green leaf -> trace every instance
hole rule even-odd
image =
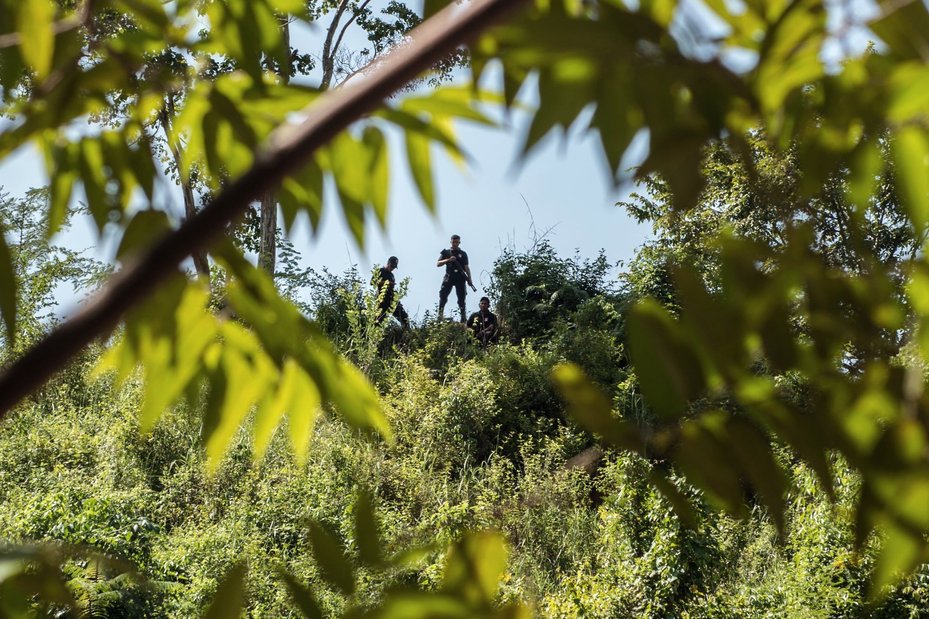
[[[630,355],[635,365],[645,399],[659,415],[668,418],[676,418],[686,410],[689,402],[703,392],[705,384],[700,362],[684,339],[678,326],[663,308],[653,301],[647,300],[635,306],[629,316],[629,335]]]
[[[88,207],[100,233],[110,220],[110,207],[105,188],[107,180],[105,176],[105,162],[101,142],[95,139],[89,138],[81,141],[80,148],[79,168],[88,202]]]
[[[436,209],[431,160],[430,141],[421,134],[406,130],[405,135],[406,149],[410,171],[415,184],[424,203],[432,214]]]
[[[788,96],[825,75],[821,57],[821,49],[826,37],[826,12],[822,3],[815,0],[794,0],[791,5],[767,31],[761,46],[759,62],[754,83],[764,110],[774,115],[781,111]]]
[[[136,213],[131,219],[124,232],[116,254],[117,260],[123,260],[149,247],[171,230],[167,215],[164,211],[144,210]]]
[[[786,505],[785,496],[788,484],[785,474],[775,460],[767,437],[751,423],[742,417],[733,416],[728,419],[726,427],[730,444],[740,466],[769,509],[769,513],[776,525],[780,534],[784,537],[786,526]]]
[[[642,439],[633,427],[612,416],[612,404],[609,398],[586,377],[582,369],[575,364],[563,363],[553,368],[551,377],[562,397],[567,401],[570,413],[587,430],[603,437],[605,441],[614,446],[640,451],[644,446]]]
[[[149,301],[128,315],[124,337],[100,359],[93,373],[96,377],[109,370],[116,370],[118,374],[117,382],[122,382],[141,362],[145,368],[145,381],[143,405],[139,414],[142,431],[150,430],[166,408],[184,393],[201,370],[206,349],[218,336],[215,319],[207,309],[209,293],[201,283],[189,281],[179,274],[173,280],[163,285]]]
[[[283,567],[277,570],[278,575],[285,583],[293,601],[307,619],[323,619],[323,614],[311,590],[305,586],[293,575]]]
[[[534,115],[522,149],[524,155],[530,153],[537,144],[555,127],[568,128],[585,107],[594,100],[594,88],[598,78],[597,67],[587,59],[579,57],[566,57],[553,64],[551,68],[539,74],[539,106]]]
[[[269,0],[269,5],[276,11],[301,17],[305,15],[307,8],[304,0]]]
[[[684,525],[692,528],[697,526],[697,521],[695,511],[689,500],[668,477],[666,473],[653,468],[649,474],[649,481],[658,488],[661,493],[671,504],[672,508],[677,516]]]
[[[359,494],[355,506],[355,535],[359,551],[359,555],[363,563],[371,567],[379,567],[383,565],[383,559],[382,550],[383,542],[380,536],[378,524],[370,493],[364,491]]]
[[[389,155],[383,134],[377,127],[369,126],[364,129],[362,141],[368,152],[368,167],[367,174],[370,186],[369,200],[382,228],[386,226],[389,186]]]
[[[881,529],[883,533],[881,546],[878,552],[869,589],[869,598],[876,599],[887,595],[891,587],[895,585],[905,576],[910,573],[925,557],[925,542],[905,529],[892,524],[888,524]]]
[[[457,596],[437,593],[431,593],[416,591],[395,591],[388,596],[380,606],[367,613],[360,615],[366,619],[470,619],[481,615],[475,615],[474,610]]]
[[[907,2],[893,3],[883,2],[884,6],[890,9],[880,18],[869,23],[868,27],[883,40],[897,58],[908,60],[916,60],[924,63],[929,61],[929,12],[921,1]]]
[[[642,4],[643,11],[647,14],[657,23],[665,28],[669,27],[678,3],[676,0],[645,0]]]
[[[152,33],[157,33],[163,35],[169,24],[169,18],[165,10],[165,5],[159,0],[118,0],[117,4],[132,15],[136,23],[141,27]]]
[[[423,563],[427,561],[429,557],[438,551],[436,545],[429,545],[416,547],[398,552],[388,560],[389,565],[399,568],[412,568],[421,567]]]
[[[500,581],[506,569],[508,553],[504,539],[499,533],[490,531],[468,533],[451,548],[446,563],[442,587],[442,591],[454,593],[466,600],[475,608],[489,608],[495,600]]]
[[[285,178],[282,183],[282,190],[279,195],[285,223],[285,231],[291,230],[299,213],[303,212],[307,214],[313,232],[317,232],[322,213],[324,176],[322,169],[316,162],[312,161],[294,176]]]
[[[291,441],[298,464],[302,466],[306,463],[310,441],[318,414],[321,409],[322,400],[319,388],[306,373],[288,359],[285,369],[290,369],[291,388],[287,405]]]
[[[724,439],[725,414],[718,411],[702,414],[698,419],[686,422],[681,428],[679,438],[673,453],[673,458],[684,470],[688,479],[707,492],[709,498],[734,516],[741,517],[745,512],[741,480],[737,471],[727,457],[728,447]]]
[[[6,329],[9,344],[10,348],[16,339],[16,319],[18,283],[11,253],[7,244],[4,230],[0,227],[0,310]]]
[[[204,619],[231,619],[240,617],[244,611],[245,593],[245,584],[246,568],[244,563],[238,563],[228,572],[220,583],[209,607],[204,615]]]
[[[47,221],[46,238],[50,238],[59,231],[67,216],[68,209],[74,186],[78,181],[78,149],[76,144],[71,143],[59,144],[54,140],[46,145],[46,167],[48,171],[50,187],[49,208]]]
[[[261,346],[254,334],[236,323],[227,322],[220,325],[223,344],[217,370],[223,373],[222,389],[215,389],[214,423],[205,431],[207,464],[210,471],[215,472],[238,430],[253,405],[260,400],[262,395],[277,379],[276,369],[266,355],[261,354]]]
[[[599,82],[597,88],[597,106],[590,125],[598,129],[603,151],[614,175],[619,175],[622,158],[636,133],[641,129],[644,118],[641,111],[635,102],[631,86],[633,81],[629,69],[625,64],[617,63]]]
[[[452,117],[471,121],[488,126],[497,126],[496,122],[475,107],[476,102],[497,102],[499,97],[486,92],[460,87],[444,87],[434,91],[427,96],[404,98],[401,103],[401,109],[414,115],[425,114],[434,117]]]
[[[321,577],[332,586],[344,594],[351,595],[355,589],[355,580],[352,567],[340,544],[319,524],[315,522],[310,522],[310,536],[313,554],[320,571]]]
[[[902,200],[908,212],[913,225],[920,231],[924,230],[929,222],[929,138],[923,128],[908,126],[898,131],[892,142],[896,176],[898,181]]]
[[[683,314],[683,322],[691,335],[702,344],[701,350],[712,359],[716,367],[731,374],[740,372],[748,362],[744,342],[745,332],[741,315],[727,304],[724,299],[710,294],[707,290],[700,276],[691,268],[682,265],[673,268],[675,286],[680,296]]]
[[[359,370],[337,355],[321,332],[292,305],[281,298],[267,274],[250,263],[234,248],[226,246],[218,249],[213,255],[220,259],[235,279],[227,291],[229,301],[239,316],[254,328],[264,348],[272,358],[282,360],[288,356],[294,358],[320,389],[324,401],[330,403],[346,422],[359,429],[375,431],[387,440],[391,440],[391,431],[383,412],[377,393]]]
[[[43,80],[51,71],[55,45],[54,22],[56,9],[52,0],[25,0],[18,3],[17,26],[22,38],[20,48],[23,60],[35,73],[39,81]]]
[[[789,324],[789,309],[786,301],[778,300],[770,304],[765,317],[759,328],[765,352],[772,368],[778,371],[787,371],[794,368],[800,359],[800,355],[795,336]]]
[[[669,131],[668,135],[660,138],[652,136],[649,155],[637,172],[637,177],[641,178],[653,172],[658,172],[666,179],[673,195],[674,207],[679,212],[688,211],[695,206],[706,184],[701,171],[704,146],[710,136],[701,134],[691,134],[682,128],[677,131]]]
[[[0,85],[6,90],[13,90],[23,77],[26,70],[22,58],[18,48],[14,47],[9,47],[5,48],[0,48]]]

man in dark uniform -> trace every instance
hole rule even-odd
[[[378,306],[380,310],[376,321],[379,325],[393,305],[394,299],[395,277],[393,272],[398,266],[398,258],[395,256],[391,256],[384,267],[381,267],[376,283],[378,290]],[[401,323],[405,327],[409,327],[408,315],[401,303],[397,302],[392,313]]]
[[[489,300],[487,296],[480,298],[479,305],[479,311],[472,314],[468,320],[467,325],[472,331],[475,337],[485,346],[489,343],[496,343],[498,339],[498,326],[497,317],[489,309]]]
[[[460,322],[465,323],[465,305],[466,289],[464,285],[468,284],[476,293],[476,288],[473,284],[466,252],[460,249],[460,235],[451,235],[451,248],[442,250],[436,264],[437,268],[445,265],[446,271],[439,293],[439,319],[444,318],[444,309],[452,287],[456,290],[458,304],[460,312]]]

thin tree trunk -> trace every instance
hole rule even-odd
[[[160,115],[160,119],[163,131],[176,165],[180,171],[181,155],[177,144],[171,141],[169,117],[173,118],[175,111],[173,95],[169,94],[167,98],[165,111]],[[190,219],[197,213],[193,190],[189,179],[181,177],[180,182],[184,203],[186,220]],[[201,251],[195,251],[191,256],[197,273],[209,283],[210,277],[209,263],[205,253]]]
[[[267,191],[261,196],[260,205],[260,234],[258,265],[273,278],[276,270],[277,203],[275,191]],[[290,48],[289,17],[285,15],[280,17],[285,47],[288,51],[288,64],[278,66],[278,72],[285,84],[290,82],[291,68],[289,62]]]
[[[322,65],[323,73],[320,88],[323,90],[328,90],[331,84],[334,71],[335,57],[337,49],[333,49],[333,41],[342,16],[348,5],[348,0],[342,0],[337,8],[334,18],[328,29],[322,53]]]
[[[273,277],[276,269],[276,244],[277,222],[277,204],[274,191],[268,191],[262,195],[260,205],[260,240],[258,262],[259,267]]]

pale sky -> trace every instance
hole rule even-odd
[[[345,226],[338,208],[328,203],[319,233],[311,239],[304,226],[292,238],[306,265],[338,273],[356,263],[364,278],[373,263],[383,264],[390,254],[399,256],[398,279],[411,277],[409,293],[403,303],[413,318],[437,307],[437,294],[444,269],[435,268],[435,260],[454,232],[462,236],[462,248],[468,252],[478,293],[469,292],[468,311],[474,310],[489,281],[489,272],[504,246],[522,250],[530,246],[533,235],[545,235],[563,258],[573,256],[576,249],[582,257],[593,258],[602,247],[611,261],[628,260],[647,237],[648,227],[636,224],[615,204],[633,189],[629,183],[614,190],[596,143],[596,136],[575,130],[566,141],[550,135],[523,166],[515,165],[527,118],[518,113],[507,128],[495,129],[473,126],[459,126],[460,141],[475,163],[467,171],[458,169],[436,149],[434,153],[439,210],[434,218],[425,210],[411,184],[400,140],[391,135],[391,199],[387,230],[381,231],[373,221],[369,224],[365,249],[358,248]],[[0,163],[0,186],[14,196],[22,195],[27,188],[45,184],[43,167],[35,153],[24,149]],[[834,30],[841,30],[840,16],[860,24],[874,8],[869,0],[856,0],[849,5],[830,4]],[[294,44],[304,50],[319,49],[323,29],[300,26],[293,31]],[[97,241],[89,225],[78,223],[66,242],[73,247],[92,247]],[[863,49],[870,37],[868,32],[846,29],[846,41],[854,49]],[[682,6],[693,9],[691,16],[711,30],[711,20],[702,15],[699,3],[682,0]],[[837,43],[824,51],[824,60],[835,62],[844,55]],[[627,163],[632,166],[645,155],[642,146],[632,148]],[[173,203],[167,209],[174,213],[182,213],[179,194],[164,196]],[[362,36],[348,34],[347,43],[357,49],[367,44]],[[523,96],[530,106],[535,97],[530,87]],[[735,64],[751,64],[750,59],[734,60]],[[485,87],[499,87],[491,81]],[[109,257],[106,250],[99,257]]]
[[[452,232],[462,236],[462,248],[468,252],[477,293],[468,292],[468,312],[476,310],[478,298],[483,294],[493,262],[505,246],[522,250],[530,245],[533,234],[545,235],[562,256],[571,257],[577,249],[582,256],[593,258],[602,247],[611,261],[629,258],[646,236],[646,227],[638,225],[613,203],[626,196],[630,187],[614,190],[592,136],[555,140],[551,135],[521,168],[516,163],[521,137],[526,127],[526,114],[515,114],[508,127],[493,129],[471,125],[457,126],[460,142],[473,159],[473,165],[462,171],[438,149],[433,149],[437,192],[437,216],[431,216],[421,202],[409,176],[402,142],[397,135],[391,135],[391,193],[387,230],[381,230],[374,220],[369,223],[365,248],[359,248],[345,226],[341,213],[331,202],[326,205],[319,233],[311,239],[305,224],[292,238],[306,265],[339,273],[356,263],[364,278],[373,263],[383,264],[389,255],[399,256],[398,280],[411,277],[409,292],[403,302],[411,316],[416,318],[437,307],[438,290],[444,270],[434,267],[440,250],[447,247]],[[28,189],[46,184],[44,168],[36,152],[26,147],[0,163],[0,187],[16,198]],[[72,232],[58,241],[79,249],[94,247],[99,243],[91,224],[77,221]],[[294,44],[303,49],[313,49],[322,29],[302,26],[294,30]],[[183,210],[179,191],[161,192],[158,207],[179,215]],[[98,259],[111,259],[112,247],[97,250]],[[535,96],[530,87],[525,98],[531,103]],[[366,44],[362,37],[349,43],[358,46]],[[169,180],[159,185],[171,188]],[[455,307],[453,292],[450,310]],[[487,87],[499,87],[491,81]]]

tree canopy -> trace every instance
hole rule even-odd
[[[206,451],[215,463],[253,405],[257,407],[256,452],[287,413],[295,453],[305,455],[309,433],[320,406],[389,441],[392,434],[374,390],[357,369],[337,355],[318,327],[278,293],[271,277],[251,264],[224,234],[251,202],[276,189],[288,230],[302,217],[315,227],[324,208],[339,208],[360,244],[368,217],[385,224],[393,156],[384,137],[385,124],[403,131],[405,158],[426,208],[435,209],[432,152],[437,145],[456,159],[464,153],[452,130],[452,120],[489,123],[479,104],[513,105],[525,84],[536,81],[539,96],[523,149],[524,157],[549,133],[588,119],[616,181],[624,179],[623,157],[637,135],[645,135],[649,153],[636,175],[654,194],[634,207],[669,233],[686,234],[688,219],[725,221],[737,234],[715,234],[717,275],[708,280],[690,264],[678,264],[658,294],[680,303],[678,312],[646,299],[629,313],[627,324],[629,352],[643,396],[660,423],[645,429],[611,415],[612,403],[570,364],[553,375],[577,418],[607,443],[673,462],[724,509],[741,514],[747,482],[781,524],[787,483],[770,441],[782,441],[816,471],[827,493],[834,487],[829,458],[838,453],[863,476],[856,519],[860,544],[877,529],[884,544],[873,574],[876,592],[913,570],[929,552],[929,407],[923,361],[929,353],[929,267],[922,252],[929,215],[929,54],[929,12],[922,1],[876,2],[874,17],[859,23],[855,10],[812,0],[732,3],[704,0],[699,19],[688,4],[671,0],[517,1],[425,2],[426,21],[348,85],[324,93],[269,70],[292,61],[280,18],[311,20],[318,16],[299,0],[83,0],[3,0],[0,4],[0,111],[12,120],[0,130],[0,158],[32,143],[43,155],[51,191],[43,221],[47,237],[61,229],[81,192],[99,231],[117,230],[121,269],[82,309],[6,365],[0,375],[0,410],[5,414],[92,341],[124,326],[103,364],[125,378],[141,363],[147,384],[141,426],[149,428],[168,406],[206,386]],[[157,150],[146,127],[170,114],[169,143],[183,146],[176,162],[178,178],[202,177],[213,199],[176,227],[154,193]],[[468,537],[450,558],[447,587],[483,613],[490,605],[499,553],[482,550],[494,538]],[[384,100],[467,43],[473,83]],[[178,76],[166,68],[146,71],[155,57],[225,59],[232,65],[172,102]],[[212,311],[205,284],[182,273],[183,260],[205,251],[230,275],[225,294],[234,321]],[[0,238],[0,311],[11,343],[18,335],[20,287],[8,230]],[[474,86],[492,62],[503,69],[500,100]],[[802,407],[782,391],[783,379],[799,375],[812,395]],[[881,43],[857,54],[849,44],[853,33],[864,28]],[[467,574],[468,557],[485,552],[494,559],[484,573]],[[84,123],[120,108],[118,122],[87,130]],[[325,183],[336,187],[339,207],[323,204]],[[334,586],[345,586],[338,561],[328,566]],[[828,49],[846,49],[841,60],[826,61]],[[703,241],[678,246],[702,252]],[[655,481],[673,497],[673,484]]]

